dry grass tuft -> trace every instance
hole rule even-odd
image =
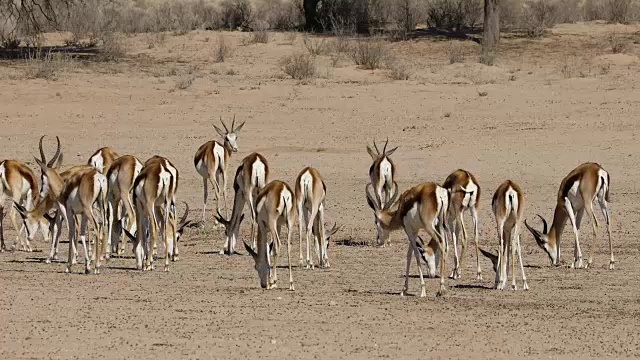
[[[317,71],[314,57],[312,55],[303,53],[298,53],[281,58],[280,64],[283,72],[292,77],[293,79],[300,80],[308,79],[316,77]]]
[[[117,62],[123,59],[126,55],[127,50],[126,43],[125,39],[121,35],[113,33],[105,33],[102,37],[102,46],[96,58],[100,61],[104,61]]]
[[[465,62],[464,61],[465,57],[465,53],[464,48],[461,42],[456,40],[450,42],[447,52],[450,64],[459,63]]]
[[[379,69],[387,56],[387,51],[383,42],[378,39],[356,39],[351,49],[351,57],[355,64],[369,70]]]
[[[220,34],[218,38],[214,52],[215,62],[219,63],[224,62],[227,58],[231,56],[232,50],[230,46],[227,42],[224,35]]]
[[[305,35],[303,38],[303,44],[310,54],[315,56],[327,54],[329,52],[329,48],[327,42],[325,38],[321,38],[311,37]]]
[[[56,80],[60,73],[70,68],[73,64],[73,59],[70,55],[62,53],[44,52],[39,50],[29,54],[26,60],[25,78],[30,79],[37,79]]]

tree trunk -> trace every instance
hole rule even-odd
[[[484,16],[483,33],[481,57],[480,58],[481,63],[488,65],[493,65],[495,58],[500,35],[499,12],[499,0],[484,0]]]
[[[317,14],[317,10],[318,4],[320,0],[303,0],[303,7],[305,19],[305,30],[314,32],[320,29],[318,21]]]

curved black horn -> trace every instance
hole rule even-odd
[[[186,221],[188,216],[189,210],[189,206],[187,202],[185,201],[182,202],[184,203],[186,208],[185,209],[184,215],[182,217],[179,222],[179,224],[184,224]]]
[[[380,210],[381,205],[381,201],[380,198],[374,188],[372,183],[368,183],[365,188],[365,191],[366,195],[371,207],[376,211]],[[373,192],[374,195],[370,194]],[[372,191],[369,190],[371,189]],[[374,199],[375,196],[375,201]]]
[[[375,149],[378,154],[379,156],[380,154],[380,152],[376,144],[375,139],[374,137],[373,142],[373,144]]]
[[[61,151],[61,146],[60,141],[58,136],[56,136],[57,146],[56,152],[52,158],[47,164],[48,167],[53,167],[59,156]]]
[[[547,222],[546,221],[541,215],[537,214],[538,218],[539,216],[543,223],[543,234],[547,234],[548,230]]]
[[[43,140],[45,136],[44,134],[40,139],[39,142],[40,159],[43,162],[41,163],[46,163],[46,160],[43,148]]]
[[[385,143],[385,144],[383,148],[383,152],[381,153],[385,154],[386,153],[386,149],[388,144],[388,136]]]
[[[236,118],[235,114],[234,114],[231,127],[232,131],[235,129],[235,118]]]

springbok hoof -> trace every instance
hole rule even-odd
[[[482,274],[479,272],[478,274],[477,272],[476,280],[481,281],[483,280]]]
[[[615,266],[614,263],[615,265],[615,261],[611,260],[613,261],[610,261],[609,268],[609,270],[614,270]]]
[[[65,268],[65,273],[70,273],[70,268],[68,267]]]
[[[291,283],[290,284],[289,290],[291,291],[295,291],[294,285],[295,284]]]
[[[88,275],[89,273],[90,275],[91,271],[89,268],[85,268],[85,269],[84,273]]]
[[[423,298],[427,296],[426,293],[426,287],[424,286],[422,286],[420,298],[421,297]]]
[[[512,283],[511,290],[516,291],[517,289],[517,285],[513,285]]]
[[[523,286],[523,290],[525,291],[529,290],[529,288],[527,282],[524,282]]]
[[[165,265],[164,268],[164,272],[169,272],[169,268],[168,265]]]
[[[445,295],[446,294],[446,290],[443,288],[437,291],[439,292],[436,293],[436,297],[441,297]]]
[[[179,261],[179,257],[180,256],[176,255],[172,257],[172,261],[177,262],[175,261]]]
[[[51,258],[46,258],[45,261],[46,264],[51,264]]]
[[[408,289],[403,289],[400,294],[401,297],[405,297],[407,294]]]

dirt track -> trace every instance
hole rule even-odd
[[[220,115],[248,121],[238,139],[240,150],[231,160],[231,174],[244,156],[257,149],[269,159],[272,177],[292,183],[303,166],[316,166],[326,178],[328,218],[345,226],[329,248],[332,268],[325,270],[294,270],[296,291],[260,289],[250,256],[225,257],[217,254],[223,240],[221,231],[188,230],[182,240],[181,261],[171,264],[171,272],[137,272],[132,257],[111,260],[99,276],[89,276],[63,273],[64,264],[44,264],[46,244],[38,237],[34,253],[10,252],[0,254],[1,359],[106,357],[127,358],[139,353],[145,358],[419,358],[619,358],[640,356],[640,272],[638,244],[637,172],[639,97],[637,81],[640,68],[635,55],[603,55],[603,49],[579,48],[595,42],[606,31],[595,27],[561,27],[552,38],[538,42],[504,41],[505,53],[497,67],[488,69],[472,63],[448,65],[440,43],[425,41],[394,45],[401,54],[429,53],[413,81],[390,81],[380,72],[370,73],[348,64],[333,70],[331,77],[302,84],[277,78],[279,56],[293,47],[284,44],[281,35],[267,45],[239,46],[228,64],[210,64],[202,46],[205,33],[169,38],[162,49],[137,51],[156,61],[141,65],[134,60],[106,69],[82,68],[55,81],[14,79],[21,65],[11,64],[1,82],[0,157],[31,161],[40,134],[60,135],[67,165],[83,163],[94,150],[103,145],[145,159],[156,153],[170,158],[182,173],[178,199],[190,203],[196,221],[201,216],[202,186],[191,159],[199,145],[217,136],[211,125]],[[498,246],[489,202],[496,187],[507,178],[517,181],[527,194],[526,217],[532,220],[537,212],[550,219],[558,186],[568,172],[583,161],[598,161],[611,175],[613,233],[616,269],[609,272],[605,230],[601,228],[595,246],[594,269],[550,268],[548,260],[528,233],[523,233],[523,253],[530,288],[528,292],[493,291],[490,262],[483,258],[484,281],[473,281],[473,256],[466,256],[462,280],[448,280],[448,295],[435,299],[438,279],[428,279],[428,298],[401,297],[407,241],[403,233],[392,233],[390,249],[339,244],[374,242],[373,213],[366,204],[364,193],[370,159],[364,148],[368,140],[387,137],[400,149],[394,154],[401,190],[424,181],[441,181],[457,167],[474,172],[482,186],[480,242],[485,249]],[[191,89],[174,91],[172,78],[152,73],[172,67],[195,66],[198,76]],[[564,78],[559,68],[569,56],[577,71],[589,71],[588,76]],[[573,250],[569,227],[563,237],[561,259],[569,263]],[[587,222],[582,233],[583,248],[588,250],[593,238]],[[410,293],[419,295],[419,280],[411,278]],[[6,219],[5,226],[10,245],[16,236]],[[293,234],[293,249],[298,247],[297,229]],[[224,75],[232,67],[240,75]],[[180,52],[166,52],[184,44]],[[239,42],[239,33],[229,37]],[[61,244],[65,258],[67,243]]]

